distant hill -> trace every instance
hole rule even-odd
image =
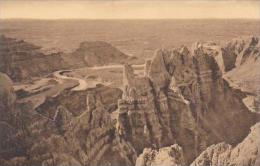
[[[27,80],[33,77],[37,77],[45,75],[53,72],[58,70],[65,69],[78,68],[88,66],[93,66],[122,63],[130,57],[128,56],[110,44],[102,41],[86,42],[82,42],[79,47],[74,52],[68,53],[59,52],[51,53],[46,53],[41,50],[41,47],[35,45],[24,41],[6,37],[3,34],[0,38],[0,72],[3,72],[7,74],[15,81]]]
[[[110,44],[106,42],[102,41],[95,41],[91,42],[89,41],[85,41],[87,42],[82,42],[79,47],[75,51],[64,56],[64,60],[68,63],[73,65],[82,66],[97,66],[111,64],[116,64],[125,62],[125,60],[129,58],[129,56],[125,54]]]

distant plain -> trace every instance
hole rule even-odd
[[[84,41],[105,41],[110,43],[128,55],[133,55],[143,59],[150,57],[157,48],[166,48],[177,47],[183,45],[189,46],[196,41],[202,42],[209,41],[213,41],[219,43],[225,42],[237,37],[246,36],[260,36],[260,25],[258,20],[227,20],[215,19],[209,20],[205,19],[199,20],[198,19],[192,20],[23,20],[11,19],[9,20],[0,20],[0,34],[24,40],[43,47],[44,50],[49,50],[70,52],[78,48],[79,44]]]

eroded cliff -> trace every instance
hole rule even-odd
[[[119,102],[118,131],[121,136],[133,144],[139,154],[146,147],[154,147],[158,148],[170,145],[176,143],[183,147],[184,155],[188,163],[192,161],[195,156],[211,144],[223,141],[234,145],[240,142],[248,134],[250,127],[259,120],[259,115],[250,112],[241,100],[246,96],[241,91],[232,89],[226,81],[222,77],[222,73],[215,59],[215,54],[204,48],[202,44],[196,43],[190,51],[185,47],[172,50],[161,50],[157,51],[151,63],[146,65],[147,75],[140,77],[136,77],[133,70],[130,66],[126,65],[124,70],[125,88],[122,99]]]

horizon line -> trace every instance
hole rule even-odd
[[[0,18],[0,20],[40,20],[52,21],[59,20],[94,20],[92,21],[97,20],[259,20],[259,18],[224,18],[214,17],[211,17],[207,18],[54,18],[52,19],[48,18]]]

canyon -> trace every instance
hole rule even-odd
[[[221,46],[211,42],[201,43],[195,43],[190,47],[183,46],[170,49],[158,49],[151,58],[146,60],[143,65],[133,65],[126,62],[132,61],[130,57],[105,42],[83,42],[78,49],[71,53],[58,53],[47,55],[40,53],[39,48],[26,42],[13,39],[2,36],[0,41],[6,44],[1,44],[0,85],[0,129],[1,133],[0,158],[1,165],[12,166],[22,166],[27,165],[44,166],[63,165],[74,166],[101,165],[107,166],[111,165],[116,166],[124,165],[129,166],[182,165],[203,166],[210,165],[255,166],[259,165],[259,104],[259,90],[256,85],[260,82],[259,78],[259,60],[260,54],[259,39],[255,37],[235,39]],[[96,75],[81,75],[87,70],[111,70],[112,74],[117,74],[121,81],[120,87],[112,87],[96,78],[97,83],[91,87],[74,89],[82,84],[80,80],[86,81],[87,85],[89,80],[94,79]],[[253,86],[244,83],[253,81]],[[75,67],[85,68],[81,71]],[[61,76],[57,77],[57,71]],[[250,102],[244,100],[250,98]]]

